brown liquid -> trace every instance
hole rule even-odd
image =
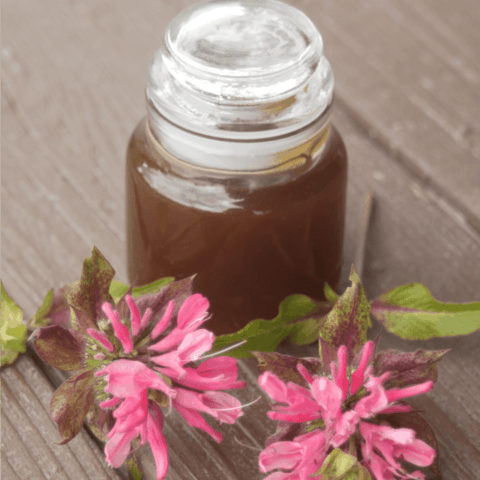
[[[337,131],[332,127],[321,159],[301,171],[294,169],[280,174],[227,176],[190,169],[182,171],[161,157],[148,138],[143,120],[132,135],[127,152],[128,239],[129,277],[141,285],[167,275],[179,279],[195,274],[194,289],[209,298],[212,318],[206,326],[217,334],[234,332],[255,318],[271,319],[277,315],[279,303],[289,294],[300,293],[321,299],[325,280],[333,287],[337,285],[340,274],[346,200],[347,163],[345,147]]]

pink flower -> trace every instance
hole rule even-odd
[[[236,360],[229,357],[211,358],[194,367],[193,362],[199,361],[204,353],[210,350],[215,339],[213,333],[199,328],[207,318],[208,300],[200,294],[193,294],[185,300],[178,311],[176,327],[170,328],[175,305],[170,300],[162,317],[153,328],[150,324],[153,314],[150,308],[141,316],[133,297],[126,295],[126,302],[130,311],[130,318],[122,320],[118,311],[114,310],[110,304],[104,302],[102,309],[110,322],[111,328],[104,325],[101,330],[88,329],[87,334],[104,350],[94,358],[103,362],[105,366],[96,371],[95,375],[103,378],[105,385],[103,389],[109,398],[100,403],[100,408],[112,408],[115,425],[109,433],[105,451],[107,463],[115,467],[120,466],[131,451],[131,441],[140,436],[140,446],[149,443],[156,461],[158,480],[165,477],[168,467],[168,452],[165,438],[162,433],[163,417],[160,407],[155,401],[149,399],[149,391],[159,391],[167,403],[181,414],[189,425],[204,430],[218,442],[222,441],[222,435],[207,424],[201,413],[209,414],[221,423],[233,424],[242,414],[240,402],[230,395],[219,390],[245,387],[245,382],[237,380],[238,370]]]
[[[278,469],[270,474],[265,480],[298,480],[313,479],[329,452],[338,447],[345,447],[352,437],[356,450],[361,449],[364,463],[379,480],[389,480],[413,478],[424,478],[419,471],[408,476],[397,460],[401,459],[422,467],[430,465],[435,458],[435,450],[421,440],[415,438],[415,431],[407,429],[397,429],[387,426],[381,426],[368,422],[378,414],[384,414],[409,411],[411,407],[394,403],[399,399],[428,392],[434,386],[431,381],[400,389],[386,389],[383,385],[391,375],[388,371],[379,377],[373,376],[373,366],[367,366],[374,350],[372,342],[367,342],[363,348],[358,367],[348,376],[347,349],[342,345],[338,350],[338,365],[331,362],[331,378],[311,375],[300,362],[296,367],[310,388],[305,388],[291,382],[286,384],[275,375],[267,371],[259,377],[259,385],[276,403],[267,414],[270,418],[284,422],[304,424],[294,431],[309,432],[297,436],[291,441],[278,441],[269,445],[259,456],[260,470],[265,473]]]
[[[379,480],[390,478],[394,478],[394,475],[401,479],[416,478],[424,478],[423,474],[417,471],[409,475],[405,473],[401,466],[396,459],[402,459],[418,466],[424,467],[430,465],[433,461],[435,457],[435,450],[422,441],[415,438],[415,433],[413,430],[404,428],[396,429],[386,426],[377,425],[366,422],[361,422],[359,428],[362,436],[365,442],[362,442],[362,451],[364,459]],[[374,450],[382,454],[381,458]]]

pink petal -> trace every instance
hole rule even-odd
[[[154,328],[151,334],[151,338],[153,339],[157,337],[165,331],[169,324],[174,310],[175,304],[171,299],[168,304],[166,309],[161,319]],[[145,312],[145,316],[147,315]]]
[[[317,419],[321,417],[320,413],[312,414],[314,413],[299,413],[293,414],[283,413],[275,411],[268,411],[267,416],[271,419],[277,421],[284,421],[292,423],[302,423]]]
[[[118,312],[113,310],[111,305],[107,302],[102,304],[102,309],[110,320],[114,330],[115,335],[121,343],[126,354],[130,354],[133,349],[133,343],[129,332],[127,327],[121,323],[121,320]]]
[[[275,469],[292,470],[296,468],[303,458],[303,450],[304,450],[300,444],[296,442],[286,441],[276,442],[270,445],[259,454],[259,466],[260,472],[265,473]]]
[[[98,331],[94,329],[88,327],[87,332],[92,338],[93,338],[103,345],[105,349],[112,353],[114,352],[114,347],[104,332]]]
[[[143,417],[147,418],[146,417],[148,402],[146,391],[141,397],[129,397],[125,398],[121,406],[118,407],[113,413],[114,418],[120,418],[129,415],[133,413],[137,410],[142,412]]]
[[[336,448],[345,443],[356,430],[356,427],[360,419],[359,415],[355,412],[350,410],[346,412],[341,416],[339,420],[335,425],[335,433],[331,440],[332,446]]]
[[[341,388],[337,386],[334,382],[325,377],[317,378],[316,377],[311,387],[312,393],[317,402],[322,409],[322,416],[327,424],[335,421],[340,413],[343,395]]]
[[[140,325],[141,321],[140,314],[138,310],[137,306],[132,296],[130,295],[126,295],[126,301],[130,310],[131,316],[131,328],[132,334],[134,337],[139,333],[140,329]]]
[[[338,358],[338,372],[336,376],[335,381],[336,385],[341,389],[342,393],[342,400],[345,400],[347,396],[349,384],[346,374],[347,366],[347,349],[345,345],[339,347],[337,354]]]
[[[371,392],[368,396],[361,398],[354,408],[355,412],[362,418],[368,418],[384,410],[387,406],[389,402],[384,389],[382,385],[380,385]]]
[[[202,401],[207,407],[216,412],[216,418],[222,423],[234,424],[237,419],[243,414],[240,401],[234,397],[224,392],[214,392],[210,391],[202,394]]]
[[[134,410],[131,414],[125,417],[118,418],[112,430],[108,433],[107,437],[110,439],[116,434],[121,432],[125,432],[132,431],[145,422],[146,418],[146,410],[138,409],[139,410]]]
[[[191,330],[194,326],[195,330],[205,320],[209,306],[209,301],[200,294],[193,294],[186,299],[178,311],[177,324],[180,329],[186,329]]]
[[[387,390],[386,393],[389,403],[400,399],[408,397],[426,393],[432,389],[434,385],[433,381],[428,381],[423,383],[401,389],[395,389]]]
[[[202,329],[187,334],[178,348],[178,353],[183,362],[186,363],[197,360],[201,355],[211,349],[216,336],[212,332]]]
[[[198,371],[200,367],[196,368],[185,367],[183,374],[184,375],[173,377],[176,382],[184,386],[200,390],[216,390],[235,389],[244,388],[247,384],[243,381],[236,381],[236,372],[234,376],[228,376],[221,373],[215,376],[214,372],[208,372],[211,376],[203,375]]]
[[[170,396],[175,396],[175,391],[168,386],[154,371],[150,369],[142,362],[124,359],[120,359],[113,362],[109,365],[95,374],[102,375],[108,374],[106,391],[117,397],[125,398],[132,396],[140,397],[146,388],[150,388],[159,390]]]
[[[275,375],[268,371],[267,371],[258,377],[258,384],[271,398],[277,402],[285,402],[287,398],[288,391],[285,383],[281,380]]]
[[[369,360],[372,355],[373,351],[373,342],[369,341],[363,347],[361,359],[357,368],[352,375],[350,389],[350,393],[353,394],[357,391],[362,384],[363,384],[364,378],[365,369]]]
[[[110,408],[115,406],[122,401],[122,399],[117,397],[113,397],[111,400],[107,400],[99,403],[99,405],[100,407],[105,409]]]
[[[150,412],[147,417],[147,439],[149,443],[155,460],[157,476],[157,480],[162,480],[166,475],[169,467],[168,448],[166,440],[161,430],[161,426]]]
[[[175,328],[164,338],[155,344],[148,347],[151,350],[158,352],[162,352],[174,349],[180,344],[187,334],[187,332],[177,328]]]
[[[162,367],[166,367],[166,372],[163,368],[161,373],[165,373],[167,376],[171,376],[167,372],[171,372],[173,378],[179,377],[185,374],[185,372],[182,366],[184,362],[179,358],[178,351],[175,350],[158,356],[152,357],[152,361],[156,364]]]
[[[118,433],[113,436],[109,440],[105,446],[105,457],[108,464],[115,468],[119,468],[124,462],[126,458],[130,451],[130,444],[133,439],[138,435],[138,432],[134,430],[128,432],[122,433]]]
[[[305,366],[300,363],[298,363],[296,367],[298,371],[307,382],[309,384],[313,383],[313,378],[309,373],[306,368]]]
[[[179,404],[173,399],[173,406],[179,413],[187,422],[190,426],[201,429],[208,433],[213,439],[219,443],[223,440],[223,436],[221,433],[214,430],[204,419],[199,412],[185,407]]]
[[[151,308],[147,308],[142,319],[141,318],[141,323],[140,328],[141,330],[145,329],[148,324],[149,323],[152,316],[153,312]]]

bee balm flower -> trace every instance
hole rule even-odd
[[[415,436],[415,432],[407,428],[393,428],[387,425],[380,425],[378,416],[411,411],[411,406],[398,403],[400,399],[428,392],[433,388],[433,381],[428,381],[404,388],[385,388],[384,384],[390,378],[391,372],[385,372],[377,377],[373,375],[373,365],[367,366],[372,357],[374,348],[372,342],[367,342],[362,349],[361,356],[356,369],[349,374],[346,346],[341,346],[337,352],[338,363],[331,362],[331,377],[312,375],[301,362],[297,362],[297,369],[308,387],[291,382],[286,383],[268,370],[259,377],[259,386],[276,402],[267,414],[271,419],[280,421],[287,434],[285,439],[271,443],[259,455],[259,468],[262,473],[272,472],[264,480],[295,480],[314,479],[327,456],[336,447],[357,455],[361,462],[378,480],[424,478],[420,471],[408,474],[397,460],[401,459],[422,467],[430,465],[435,457],[435,450]]]

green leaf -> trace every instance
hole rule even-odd
[[[437,380],[437,363],[449,350],[432,351],[418,350],[414,352],[404,352],[393,350],[384,350],[376,354],[373,364],[374,374],[377,377],[387,371],[391,373],[389,378],[384,385],[386,389],[395,388],[403,388],[412,385],[418,384],[430,380],[434,382]]]
[[[295,322],[301,322],[301,318],[310,313],[317,306],[317,302],[304,295],[291,295],[282,301],[279,307],[279,314],[272,320],[257,319],[249,323],[241,330],[235,333],[217,337],[213,346],[212,351],[217,351],[244,340],[248,341],[235,349],[224,354],[230,356],[237,358],[242,358],[251,357],[250,351],[267,352],[271,352],[298,327]]]
[[[82,334],[75,330],[66,328],[59,325],[52,325],[52,326],[40,328],[33,333],[34,342],[34,346],[38,354],[45,362],[54,367],[61,370],[68,371],[81,370],[84,359],[84,339]]]
[[[320,359],[311,357],[312,358],[299,358],[282,354],[275,352],[260,352],[252,351],[251,353],[255,356],[258,362],[258,367],[261,373],[269,371],[279,377],[284,382],[292,382],[305,387],[309,386],[301,374],[297,371],[297,366],[300,362],[304,366],[311,375],[318,375],[322,373],[322,365]]]
[[[325,283],[324,289],[324,293],[325,297],[327,300],[332,306],[337,302],[340,297],[330,286],[328,283]]]
[[[48,315],[53,305],[54,297],[54,289],[50,289],[45,298],[42,305],[38,309],[30,321],[30,326],[34,328],[37,327],[45,327],[49,325],[50,321]]]
[[[1,316],[0,323],[1,345],[1,366],[7,365],[13,363],[17,358],[19,353],[24,353],[26,349],[27,326],[23,324],[23,313],[21,309],[10,297],[5,290],[2,283],[0,281],[1,295]]]
[[[157,293],[164,287],[174,281],[174,277],[164,277],[166,278],[161,278],[149,284],[138,287],[133,287],[132,294],[133,298],[148,294],[153,294]],[[113,299],[116,304],[129,290],[131,288],[127,285],[119,281],[113,280],[110,285],[109,292]]]
[[[419,340],[424,340],[436,337],[444,337],[469,334],[480,329],[480,302],[461,304],[439,302],[433,297],[427,287],[417,282],[392,289],[375,300],[372,304],[372,313],[383,326],[390,332],[404,339]]]
[[[109,292],[115,304],[127,293],[130,288],[129,286],[119,281],[113,280],[111,281],[109,288]]]
[[[93,385],[95,377],[93,371],[87,370],[74,375],[66,381],[55,391],[50,404],[50,414],[53,420],[57,423],[59,432],[62,438],[61,444],[65,444],[75,437],[81,430],[86,416],[94,401]]]
[[[348,357],[347,362],[351,362],[356,352],[363,347],[367,340],[367,331],[371,324],[369,313],[370,313],[370,306],[359,278],[352,265],[350,279],[353,285],[347,288],[345,292],[341,295],[321,326],[319,336],[337,350],[342,345],[347,346]],[[319,356],[322,358],[321,351]]]
[[[130,479],[133,480],[142,480],[143,476],[143,474],[139,464],[136,458],[136,457],[135,453],[131,453],[128,457],[126,463],[128,470]]]
[[[72,287],[68,295],[68,301],[73,310],[72,321],[75,328],[84,332],[89,328],[97,329],[97,320],[105,316],[101,308],[104,302],[114,303],[109,291],[109,288],[114,276],[115,272],[110,264],[95,246],[93,247],[91,256],[84,260],[82,273],[80,281],[75,283]]]
[[[372,480],[368,472],[363,466],[358,463],[358,459],[354,456],[344,452],[340,449],[336,448],[326,458],[322,466],[314,476],[321,476],[321,480]]]
[[[132,296],[135,298],[145,295],[149,295],[157,293],[164,287],[170,284],[175,280],[174,277],[165,277],[157,280],[149,284],[133,288],[133,292]]]
[[[428,468],[441,479],[441,474],[438,461],[439,456],[438,443],[436,436],[432,428],[424,418],[417,411],[410,411],[412,412],[401,413],[397,413],[378,415],[379,420],[385,421],[394,428],[406,428],[415,431],[417,438],[425,442],[435,450],[436,454],[434,461]]]

